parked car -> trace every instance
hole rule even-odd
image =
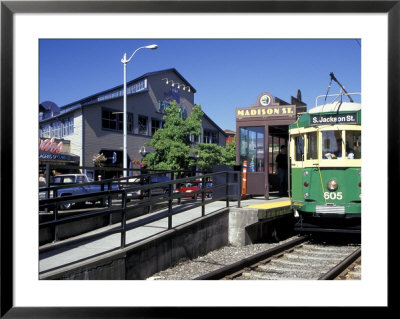
[[[136,190],[130,191],[128,190],[134,186],[147,185],[149,180],[146,178],[141,179],[137,177],[129,178],[126,183],[122,182],[121,184],[121,188],[128,189],[127,196],[128,200],[133,199],[141,199],[148,196],[149,189],[141,190]],[[169,193],[169,185],[164,185],[164,186],[153,188],[151,190],[151,195],[163,195]],[[169,182],[170,178],[167,176],[152,176],[150,179],[150,183],[153,184],[158,183]]]
[[[162,186],[154,188],[151,189],[151,195],[159,195],[168,194],[169,190],[169,185],[165,185],[163,186]],[[157,176],[152,176],[150,179],[150,183],[153,184],[166,182],[170,182],[171,180],[168,176],[164,176],[161,175]],[[146,194],[143,195],[146,196]]]
[[[182,184],[181,187],[180,191],[182,194],[186,194],[186,197],[190,197],[196,199],[202,196],[202,193],[193,194],[193,192],[201,190],[202,184],[201,180],[195,180],[197,181],[193,181]],[[213,193],[209,190],[206,190],[206,197],[211,197],[211,193]],[[210,182],[206,182],[206,187],[211,187],[212,184]],[[179,188],[178,190],[177,188],[175,192],[179,192]]]
[[[70,196],[84,194],[94,193],[102,191],[102,185],[98,184],[80,185],[81,184],[85,184],[90,182],[85,174],[63,174],[52,177],[50,181],[50,188],[54,188],[58,186],[65,185],[72,185],[69,187],[57,189],[57,197]],[[70,209],[73,203],[69,202],[60,205],[60,209]],[[39,198],[41,199],[45,197],[45,192],[41,191],[42,187],[39,190]],[[119,189],[118,184],[112,184],[111,187],[112,190]],[[108,205],[107,199],[101,199],[103,205]],[[103,190],[108,190],[108,185],[104,184]],[[50,198],[53,197],[53,192],[54,191],[50,190]]]
[[[127,191],[127,200],[129,201],[132,199],[136,199],[141,198],[141,190],[129,190],[129,188],[131,188],[134,186],[140,186],[140,178],[134,177],[132,178],[124,179],[121,181],[120,182],[120,189],[126,189]]]

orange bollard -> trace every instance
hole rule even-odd
[[[246,195],[247,191],[247,160],[244,160],[243,165],[242,183],[242,198]]]

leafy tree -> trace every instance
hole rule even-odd
[[[225,148],[223,148],[222,156],[223,160],[223,164],[228,165],[235,165],[236,163],[236,135],[232,141],[227,143]]]
[[[175,101],[173,101],[170,107],[166,109],[165,121],[164,128],[157,130],[153,136],[152,140],[146,143],[145,145],[150,146],[154,149],[154,152],[147,154],[144,159],[149,168],[167,170],[185,170],[195,163],[192,156],[193,149],[191,148],[190,135],[198,136],[201,132],[200,130],[201,124],[201,117],[203,113],[201,110],[201,106],[194,106],[191,114],[184,120],[182,118],[180,109]]]
[[[224,148],[216,144],[198,143],[196,146],[195,152],[197,155],[197,163],[198,167],[201,171],[205,171],[210,172],[212,169],[213,165],[217,165],[222,163]]]
[[[184,120],[180,109],[174,100],[170,107],[166,109],[166,114],[164,117],[165,123],[163,128],[156,131],[151,140],[145,144],[153,148],[154,152],[147,154],[144,159],[149,169],[172,170],[187,170],[192,166],[196,166],[203,171],[211,171],[213,166],[219,164],[234,165],[236,158],[236,144],[235,140],[224,147],[215,144],[199,143],[193,146],[190,140],[190,135],[197,136],[201,134],[201,117],[203,113],[200,106],[194,106],[191,114]]]
[[[200,170],[205,171],[211,171],[213,166],[222,164],[225,165],[235,165],[236,161],[236,138],[231,142],[227,143],[226,147],[218,146],[220,145],[212,144],[200,143],[196,145],[195,153],[196,153],[198,157],[197,164]]]

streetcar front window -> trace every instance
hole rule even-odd
[[[295,161],[303,161],[304,159],[303,154],[304,156],[304,141],[303,136],[297,136],[293,139],[295,139]]]
[[[353,159],[361,159],[361,131],[346,131],[346,154],[347,158]]]
[[[312,133],[307,133],[306,136],[308,146],[307,153],[307,159],[309,160],[316,159],[318,158],[317,147],[318,146],[317,141],[317,132],[310,132]]]
[[[322,158],[327,159],[333,159],[342,158],[342,131],[338,130],[334,130],[336,131],[323,131],[322,134]]]

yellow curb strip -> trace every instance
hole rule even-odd
[[[291,201],[289,199],[288,201],[284,201],[280,202],[270,203],[255,205],[246,206],[246,208],[260,208],[264,209],[275,208],[287,206],[289,206],[291,205]]]

